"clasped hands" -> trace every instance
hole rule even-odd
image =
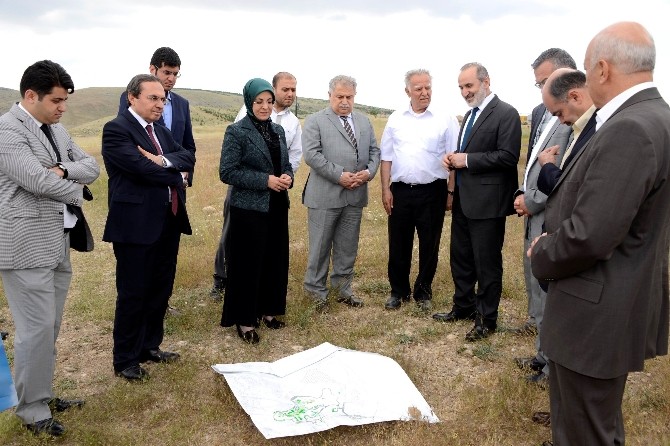
[[[367,170],[363,170],[358,172],[343,172],[338,182],[341,186],[347,189],[352,190],[359,187],[364,184],[368,182],[370,176]]]
[[[283,174],[278,177],[274,175],[269,175],[268,180],[268,188],[274,191],[281,191],[286,190],[291,187],[292,182],[292,178],[287,174]]]

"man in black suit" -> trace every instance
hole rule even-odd
[[[586,86],[586,75],[578,70],[560,69],[555,72],[549,77],[543,90],[543,101],[548,111],[559,118],[562,123],[572,126],[573,130],[572,138],[559,165],[556,164],[556,151],[550,148],[538,155],[538,160],[542,167],[539,173],[537,183],[539,190],[548,196],[555,186],[561,174],[563,168],[569,164],[595,132],[596,122],[595,107]]]
[[[192,171],[195,163],[194,154],[179,145],[166,127],[154,124],[160,117],[167,99],[160,80],[154,76],[143,74],[134,77],[127,87],[130,107],[103,127],[102,154],[108,175],[108,200],[109,212],[103,236],[103,241],[112,242],[117,263],[116,270],[117,299],[114,326],[114,344],[113,361],[116,374],[130,380],[139,380],[149,375],[139,362],[171,362],[180,356],[176,353],[163,351],[159,348],[163,338],[163,321],[175,276],[180,233],[191,234],[191,228],[185,206],[182,172]]]
[[[467,341],[476,341],[490,336],[497,328],[498,307],[502,289],[502,248],[504,240],[506,215],[513,215],[513,195],[518,186],[517,170],[521,141],[521,126],[519,114],[512,106],[502,101],[490,91],[490,79],[486,68],[478,63],[469,63],[462,67],[458,80],[461,95],[472,109],[467,112],[463,120],[459,137],[459,151],[443,157],[444,168],[454,169],[456,174],[450,176],[450,186],[448,192],[453,199],[452,204],[451,248],[450,253],[451,271],[455,286],[454,303],[451,312],[434,314],[433,318],[439,321],[450,322],[465,319],[475,319],[475,326],[466,336]]]

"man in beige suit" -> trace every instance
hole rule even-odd
[[[86,224],[81,211],[84,185],[92,182],[100,175],[97,162],[77,146],[58,122],[65,111],[68,95],[74,91],[74,85],[68,73],[59,64],[46,60],[35,63],[26,69],[20,83],[21,102],[16,104],[0,118],[0,247],[0,275],[15,325],[14,362],[15,380],[19,402],[15,412],[30,431],[55,436],[63,435],[65,428],[52,417],[51,408],[60,411],[73,406],[81,406],[84,401],[53,398],[52,387],[55,365],[55,347],[72,273],[70,258],[71,236]]]
[[[597,111],[596,133],[563,171],[547,202],[545,214],[546,234],[539,237],[531,248],[533,273],[538,279],[550,280],[541,334],[542,349],[549,358],[549,380],[552,435],[556,445],[624,445],[624,425],[621,407],[628,372],[643,370],[645,359],[668,353],[668,257],[670,245],[670,109],[654,85],[655,47],[652,36],[639,23],[625,22],[612,25],[596,35],[587,48],[584,64],[588,89]]]

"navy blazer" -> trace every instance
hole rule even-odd
[[[539,172],[537,184],[539,190],[548,196],[553,190],[561,175],[562,171],[555,163],[546,163]],[[596,127],[596,113],[594,113],[589,120],[580,134],[568,157],[565,161],[564,166],[568,166],[574,158],[595,133]]]
[[[475,122],[463,152],[467,153],[468,167],[458,170],[460,182],[459,191],[462,209],[465,216],[471,219],[483,219],[503,217],[514,214],[513,201],[514,192],[518,189],[518,181],[517,164],[520,156],[521,138],[521,121],[517,110],[495,96],[484,109]],[[463,119],[458,141],[461,141],[461,137],[471,111],[470,109]]]
[[[191,234],[191,229],[185,205],[185,196],[180,172],[193,170],[195,162],[195,156],[176,142],[167,128],[159,125],[154,125],[154,132],[161,146],[164,157],[172,163],[173,168],[165,168],[154,163],[141,154],[137,148],[138,145],[149,152],[157,153],[146,131],[129,111],[125,110],[122,114],[104,125],[102,137],[102,155],[108,175],[108,203],[109,211],[102,241],[139,244],[150,244],[155,242],[161,233],[170,204],[168,185],[177,188],[179,204],[177,216],[180,233]]]
[[[188,100],[177,94],[173,91],[170,92],[172,108],[172,124],[170,130],[175,141],[180,145],[195,155],[196,149],[192,129],[190,113],[190,108]],[[127,110],[129,106],[127,98],[127,92],[125,91],[121,94],[118,114],[121,115],[123,111]],[[188,183],[192,187],[194,171],[189,171]],[[165,124],[162,116],[156,123],[165,126]]]

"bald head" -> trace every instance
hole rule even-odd
[[[567,125],[573,125],[593,104],[592,100],[586,87],[586,78],[585,74],[578,70],[567,68],[562,68],[553,72],[547,80],[542,90],[543,103],[549,112],[554,116],[558,117],[561,122]]]
[[[584,64],[586,71],[588,88],[597,107],[601,107],[618,94],[631,87],[640,83],[652,81],[656,54],[654,40],[647,30],[637,22],[619,22],[608,27],[599,32],[592,40],[587,49]]]

